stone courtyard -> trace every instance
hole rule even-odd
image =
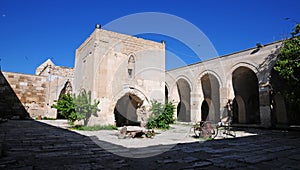
[[[300,124],[298,119],[293,119],[286,110],[283,97],[280,93],[273,93],[271,80],[273,68],[283,41],[273,42],[234,53],[170,70],[165,70],[165,63],[166,41],[156,42],[103,29],[98,25],[90,35],[76,50],[74,69],[61,66],[57,66],[49,59],[36,68],[36,75],[31,75],[19,73],[1,72],[0,77],[0,94],[5,97],[0,98],[0,117],[9,118],[14,116],[35,118],[39,117],[58,118],[57,110],[51,107],[64,94],[70,93],[77,95],[83,91],[90,92],[92,101],[100,101],[97,113],[91,115],[85,123],[89,126],[98,125],[115,125],[119,127],[125,125],[139,125],[144,126],[150,116],[151,101],[155,100],[163,103],[167,101],[175,105],[174,117],[179,121],[184,122],[211,121],[215,123],[227,115],[227,102],[232,100],[233,123],[239,125],[253,125],[266,128],[287,126]]]
[[[165,42],[154,42],[97,28],[76,51],[75,68],[68,68],[55,65],[50,59],[37,67],[35,76],[20,73],[0,72],[0,169],[264,169],[300,169],[300,131],[291,130],[292,125],[300,126],[298,120],[289,119],[282,96],[278,94],[271,96],[272,88],[271,84],[272,69],[281,46],[281,41],[259,46],[224,56],[167,71],[165,69]],[[175,105],[174,118],[182,123],[173,125],[169,131],[157,130],[158,134],[153,138],[118,139],[117,135],[118,131],[80,131],[70,130],[66,121],[58,120],[36,121],[32,119],[39,117],[58,118],[56,110],[51,107],[63,94],[72,93],[77,94],[84,90],[90,91],[93,99],[100,101],[97,114],[91,116],[87,125],[115,125],[119,127],[126,125],[145,125],[149,116],[150,102],[156,100],[162,103],[168,101]],[[193,137],[192,124],[201,120],[215,123],[228,114],[227,102],[232,100],[233,125],[237,127],[236,132],[237,138],[206,140]],[[286,130],[277,129],[283,126]]]
[[[171,139],[165,134],[161,133],[159,138],[149,139],[119,139],[119,145],[113,142],[107,142],[105,138],[110,138],[104,133],[114,133],[114,131],[108,132],[102,132],[98,131],[94,132],[80,132],[67,130],[62,122],[42,122],[30,120],[11,120],[0,123],[0,169],[265,169],[299,169],[300,165],[300,131],[290,131],[240,128],[237,132],[246,136],[237,138],[214,140],[202,140],[190,138],[187,129],[190,127],[186,125],[176,125],[167,133],[173,133],[173,137],[177,135],[180,140]],[[142,141],[145,140],[153,141],[153,145],[147,145],[143,146],[143,142],[138,142],[142,145],[139,147],[133,147],[125,142],[136,140]],[[156,140],[164,140],[165,143],[161,141],[155,143]],[[183,133],[185,137],[179,136]],[[119,156],[123,154],[128,156]]]

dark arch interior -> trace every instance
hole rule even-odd
[[[237,121],[237,123],[260,123],[259,101],[258,79],[257,78],[256,74],[250,69],[246,67],[239,67],[233,72],[232,79],[234,91],[235,96],[239,96],[239,100],[235,100],[234,107],[234,116],[238,116],[237,118],[235,117],[232,119]]]
[[[167,104],[168,100],[168,94],[169,96],[168,92],[169,94],[167,86],[165,86],[165,101]]]
[[[190,114],[190,95],[191,89],[187,81],[183,79],[179,79],[177,82],[177,86],[180,99],[180,103],[178,104],[177,111],[177,120],[180,121],[185,122],[189,122],[191,121]]]
[[[233,123],[238,123],[238,107],[236,99],[234,97],[233,104]]]
[[[299,115],[300,106],[296,104],[295,99],[294,97],[299,96],[300,92],[300,88],[293,89],[294,96],[293,99],[286,99],[284,94],[286,94],[286,90],[290,91],[287,87],[290,87],[289,82],[285,81],[274,68],[273,68],[271,72],[271,79],[272,91],[269,91],[270,98],[271,112],[271,119],[272,125],[276,126],[279,125],[299,125],[300,123],[300,113]],[[293,73],[297,73],[297,71]]]
[[[180,101],[177,106],[177,117],[178,121],[186,121],[186,107],[185,103],[184,103]]]
[[[218,122],[220,119],[220,95],[219,90],[220,86],[218,81],[216,77],[214,75],[210,74],[205,74],[201,79],[202,90],[205,98],[201,106],[201,114],[205,116],[203,117],[202,115],[201,118],[207,117],[204,119],[207,120],[214,122]],[[210,100],[210,105],[206,102],[208,101],[206,100]],[[209,109],[209,105],[214,106],[210,108]]]
[[[209,106],[206,100],[205,99],[202,103],[201,107],[201,111],[202,115],[201,113],[201,119],[202,121],[206,121],[208,117],[209,113]]]
[[[69,80],[64,84],[64,86],[61,91],[59,97],[59,99],[63,96],[61,95],[70,94],[72,93],[72,86]]]
[[[117,127],[126,126],[139,126],[140,124],[137,119],[137,109],[141,103],[141,99],[135,95],[131,94],[127,94],[118,100],[114,110],[114,112],[116,124]]]

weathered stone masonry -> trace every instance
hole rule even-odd
[[[254,124],[260,126],[269,127],[271,124],[271,113],[270,98],[269,94],[271,89],[270,83],[271,71],[276,61],[277,55],[281,46],[281,42],[277,42],[268,44],[263,47],[257,47],[206,61],[175,69],[166,72],[166,84],[169,96],[169,100],[178,106],[177,115],[179,120],[188,122],[191,121],[209,120],[217,123],[221,118],[227,115],[227,111],[226,107],[228,100],[233,100],[233,111],[234,123],[243,124]],[[278,113],[277,117],[284,117],[285,113]]]
[[[287,117],[284,106],[284,102],[280,96],[275,96],[274,101],[275,105],[271,107],[270,91],[272,90],[270,83],[271,71],[276,61],[282,42],[276,42],[242,51],[165,72],[165,42],[159,43],[101,29],[97,27],[94,31],[76,51],[75,64],[75,69],[56,66],[49,59],[36,69],[36,75],[28,75],[6,72],[0,79],[1,86],[0,91],[2,97],[7,95],[7,89],[13,89],[19,102],[10,105],[3,110],[4,106],[8,106],[4,97],[0,99],[1,112],[9,112],[23,105],[32,117],[39,115],[56,118],[56,110],[50,107],[60,95],[69,92],[76,94],[83,90],[91,91],[92,98],[100,101],[98,113],[90,118],[88,125],[105,124],[115,124],[119,126],[131,124],[145,124],[149,116],[150,100],[157,100],[163,103],[166,99],[177,106],[177,112],[173,114],[179,121],[192,122],[207,120],[217,122],[228,113],[226,107],[231,100],[233,111],[233,122],[239,124],[254,124],[258,126],[270,127],[274,116],[279,124],[288,124]],[[6,81],[10,84],[8,88]]]
[[[92,92],[92,98],[100,101],[99,108],[100,110],[97,115],[90,118],[89,125],[102,124],[112,124],[116,123],[117,125],[134,124],[144,123],[149,115],[147,115],[150,105],[150,100],[157,100],[163,103],[165,98],[164,94],[165,80],[165,44],[142,39],[97,28],[90,36],[76,51],[75,66],[74,91],[77,95],[82,89]]]
[[[15,116],[22,118],[29,118],[29,115],[23,106],[23,105],[11,86],[2,72],[0,70],[0,118],[8,118],[17,117]],[[13,77],[12,75],[9,77]]]
[[[17,73],[7,72],[3,72],[3,76],[1,76],[0,83],[1,83],[0,87],[1,101],[0,103],[2,106],[0,110],[9,117],[15,115],[19,115],[20,111],[22,114],[20,115],[27,115],[33,118],[35,118],[39,116],[43,117],[56,118],[56,110],[50,107],[58,98],[60,94],[63,90],[65,85],[68,81],[73,82],[73,69],[64,67],[55,66],[51,60],[47,60],[47,61],[38,67],[36,71],[36,75],[23,74]]]
[[[39,115],[44,115],[46,108],[45,104],[47,87],[47,79],[46,77],[31,75],[22,74],[5,72],[3,73],[9,83],[11,87],[14,91],[16,95],[25,108],[30,114],[31,117],[36,117]]]

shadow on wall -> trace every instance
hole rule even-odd
[[[30,118],[29,114],[26,110],[21,102],[18,98],[17,96],[1,71],[0,72],[0,118],[6,118],[10,119],[14,117],[19,119],[23,119]]]

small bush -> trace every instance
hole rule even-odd
[[[57,109],[57,113],[63,117],[69,119],[70,121],[74,120],[74,116],[70,116],[75,114],[75,103],[73,97],[69,94],[65,94],[61,96],[61,97],[57,102],[57,103],[52,105],[51,107]]]
[[[168,129],[170,128],[170,124],[172,124],[175,122],[174,115],[173,116],[174,112],[175,106],[170,102],[163,104],[156,101],[152,101],[151,104],[152,104],[151,108],[152,114],[149,118],[146,126],[147,126],[148,129],[152,129],[156,128],[163,129]]]
[[[58,114],[62,115],[62,117],[67,118],[71,126],[72,125],[73,125],[76,120],[84,120],[84,124],[88,124],[87,123],[92,115],[98,115],[96,114],[98,110],[97,106],[100,102],[95,100],[92,104],[91,97],[91,92],[89,91],[88,93],[84,90],[80,92],[78,96],[71,97],[73,96],[69,94],[62,95],[60,99],[58,100],[56,104],[52,105],[52,107],[57,109]]]

